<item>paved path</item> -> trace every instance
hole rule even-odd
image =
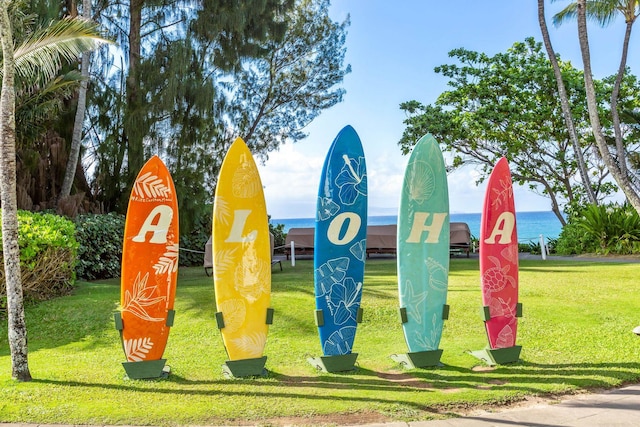
[[[570,396],[558,403],[548,403],[503,410],[496,412],[479,411],[468,416],[443,420],[402,423],[379,424],[380,427],[442,427],[511,426],[551,427],[562,426],[597,427],[640,426],[640,383],[618,389],[592,394]]]

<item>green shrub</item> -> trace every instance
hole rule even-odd
[[[284,224],[273,224],[269,221],[269,231],[273,234],[274,238],[274,248],[280,248],[275,250],[276,253],[284,253],[284,248],[282,248],[285,244],[287,234],[284,231]]]
[[[75,276],[74,269],[77,257],[78,243],[75,238],[75,228],[74,223],[63,217],[51,214],[35,213],[27,211],[18,211],[18,240],[20,251],[21,279],[25,300],[44,300],[69,293],[73,286]],[[4,311],[6,304],[6,293],[3,261],[0,266],[0,311]]]
[[[179,266],[203,266],[205,246],[212,232],[212,208],[200,216],[192,223],[190,232],[186,233],[181,232],[180,241],[180,249]]]
[[[557,249],[558,253],[565,254],[597,253],[602,254],[633,254],[640,253],[640,218],[634,208],[627,204],[620,205],[610,204],[606,205],[589,205],[574,212],[569,218],[568,224],[564,227],[558,240]]]
[[[124,232],[125,216],[113,213],[108,214],[89,214],[81,215],[76,218],[76,238],[80,245],[78,253],[78,260],[76,271],[78,277],[87,280],[106,279],[120,276],[121,268],[121,261]]]

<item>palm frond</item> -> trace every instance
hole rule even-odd
[[[610,24],[616,17],[619,12],[624,16],[629,6],[633,7],[638,3],[637,0],[588,0],[586,3],[586,14],[589,19],[604,27]],[[558,26],[569,20],[577,19],[577,2],[572,2],[554,16],[553,21],[554,25]]]
[[[30,76],[39,75],[45,80],[54,78],[60,70],[63,60],[72,61],[83,53],[95,49],[99,43],[111,43],[100,35],[97,24],[80,18],[70,18],[53,22],[48,26],[36,32],[16,49],[14,53],[17,74],[22,78],[26,79]]]

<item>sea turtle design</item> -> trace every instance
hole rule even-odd
[[[517,286],[516,280],[512,275],[508,274],[512,265],[507,264],[502,266],[499,259],[490,255],[488,258],[495,266],[486,270],[483,275],[483,283],[487,284],[487,289],[491,292],[497,292],[505,288],[508,283],[513,287]]]

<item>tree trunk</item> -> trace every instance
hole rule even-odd
[[[628,53],[628,48],[633,24],[633,20],[627,21],[622,53],[618,71],[612,92],[611,99],[611,111],[615,138],[618,164],[621,174],[628,177],[626,161],[625,148],[623,143],[618,109],[617,105],[621,83],[625,73]]]
[[[14,82],[15,70],[13,40],[11,25],[8,13],[8,4],[11,0],[1,0],[0,5],[0,39],[2,47],[3,65],[3,76],[0,103],[0,198],[2,205],[2,221],[3,253],[7,296],[8,338],[10,349],[12,365],[12,378],[21,381],[27,381],[32,380],[28,365],[27,336],[21,279],[18,238],[16,179],[15,118],[15,89]]]
[[[139,67],[141,60],[141,36],[142,12],[144,0],[131,0],[129,10],[130,15],[129,38],[129,68],[126,81],[127,97],[127,101],[124,125],[125,136],[128,150],[127,154],[128,180],[128,185],[132,185],[133,182],[143,164],[143,141],[144,133],[142,115],[142,102],[140,90],[140,84]]]
[[[589,203],[593,204],[597,204],[597,200],[593,190],[582,151],[573,119],[566,90],[559,65],[553,48],[551,42],[545,17],[544,0],[538,0],[538,14],[539,24],[542,34],[544,43],[548,56],[553,68],[560,98],[561,106],[570,139],[574,149],[580,175]]]
[[[75,173],[79,159],[82,142],[82,133],[86,109],[86,99],[89,74],[90,52],[86,52],[82,55],[81,66],[81,73],[82,79],[78,93],[77,109],[76,111],[70,151],[66,167],[65,174],[58,200],[68,197],[71,192],[71,188],[75,177]],[[87,20],[91,18],[91,0],[83,0],[83,17]]]
[[[586,0],[578,0],[577,3],[578,8],[577,12],[578,34],[583,62],[584,68],[584,73],[585,87],[590,120],[597,147],[604,162],[607,168],[618,185],[636,211],[640,214],[640,197],[632,185],[628,176],[623,174],[612,156],[610,152],[603,134],[599,117],[591,66],[590,55],[586,19]]]

